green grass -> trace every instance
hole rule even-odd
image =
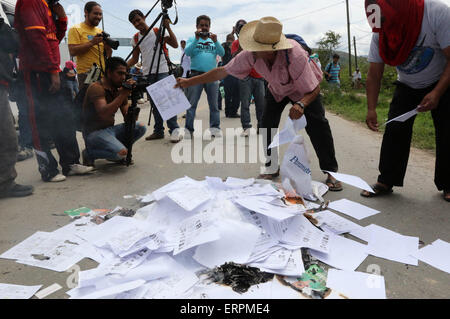
[[[342,79],[342,91],[330,88],[327,82],[322,82],[322,92],[324,96],[324,105],[327,110],[350,120],[358,122],[365,123],[367,112],[367,103],[364,89],[356,90],[351,89],[347,79]],[[430,111],[418,115],[415,121],[412,143],[416,148],[434,150],[435,148],[435,135],[433,122]],[[388,89],[384,88],[380,94],[379,100],[379,104],[377,108],[378,120],[380,127],[380,131],[384,131],[384,126],[381,126],[388,118],[389,107],[393,94],[393,87]]]

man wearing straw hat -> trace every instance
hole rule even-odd
[[[308,53],[294,40],[287,39],[282,32],[282,25],[275,17],[266,17],[256,21],[250,22],[243,27],[240,33],[240,44],[244,51],[240,53],[228,64],[224,67],[217,68],[209,72],[193,78],[177,80],[177,87],[185,88],[190,86],[219,80],[230,74],[241,79],[245,78],[253,68],[268,81],[268,90],[266,94],[261,130],[265,136],[264,141],[267,158],[267,162],[259,178],[272,179],[279,176],[278,149],[273,152],[268,148],[272,140],[272,131],[278,128],[283,110],[288,103],[292,104],[289,114],[291,119],[296,120],[305,115],[308,123],[306,129],[319,159],[321,170],[326,171],[337,172],[338,166],[335,156],[333,137],[319,96],[322,77],[322,72],[313,61],[309,59]],[[329,174],[326,183],[332,191],[342,191],[342,185]]]

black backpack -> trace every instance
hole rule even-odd
[[[3,18],[0,18],[0,44],[1,42],[0,51],[0,79],[9,83],[13,82],[13,73],[15,65],[14,60],[9,57],[11,53],[14,57],[17,56],[19,48],[19,37],[17,31],[9,26],[4,20]]]

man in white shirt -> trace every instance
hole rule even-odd
[[[362,78],[361,73],[358,67],[355,72],[353,74],[353,78],[352,80],[353,84],[353,88],[358,89],[361,87],[361,82]]]
[[[177,38],[171,29],[169,20],[165,20],[164,23],[169,35],[159,42],[156,52],[159,54],[161,42],[163,42],[163,55],[159,57],[156,54],[152,69],[150,69],[154,53],[154,48],[159,30],[156,28],[149,32],[142,42],[134,52],[132,57],[127,63],[130,68],[139,61],[139,55],[142,54],[142,72],[144,76],[155,75],[158,67],[158,57],[159,62],[158,78],[151,80],[156,82],[169,76],[169,70],[168,63],[169,59],[168,52],[166,45],[167,44],[174,48],[178,48]],[[138,31],[132,39],[131,44],[135,47],[149,28],[145,20],[144,14],[139,10],[133,10],[129,15],[129,20]],[[157,108],[153,105],[153,115],[155,119],[154,132],[145,140],[155,140],[164,138],[164,122]],[[177,115],[167,121],[167,124],[171,138],[171,142],[176,143],[182,139],[177,121]]]

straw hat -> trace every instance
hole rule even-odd
[[[264,17],[259,20],[250,22],[243,26],[240,32],[239,41],[240,45],[244,50],[253,52],[260,51],[275,51],[289,49],[293,47],[291,44],[282,32],[283,25],[279,20],[273,17]]]

